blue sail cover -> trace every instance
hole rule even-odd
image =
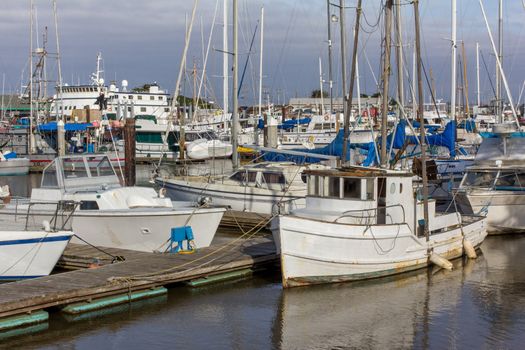
[[[311,118],[301,118],[303,119],[295,120],[292,119],[284,121],[283,123],[278,125],[278,129],[289,130],[293,129],[295,126],[300,125],[309,124],[311,120]],[[258,121],[257,127],[260,129],[264,129],[265,126],[264,121],[261,117]]]
[[[456,142],[456,121],[450,121],[446,126],[443,132],[429,135],[427,134],[425,138],[427,145],[435,146],[439,146],[446,147],[449,151],[450,157],[456,157],[456,147],[455,149]],[[407,138],[411,144],[419,144],[420,137],[416,136],[408,136]]]
[[[306,152],[312,155],[310,156],[303,156],[271,152],[263,152],[262,158],[266,161],[280,162],[285,161],[293,162],[297,164],[312,163],[319,163],[324,159],[314,157],[317,154],[321,155],[336,156],[342,158],[343,152],[343,145],[344,131],[340,130],[332,142],[324,147],[312,150],[298,149],[293,149],[293,151]],[[350,141],[347,150],[346,161],[350,160]]]
[[[407,125],[406,120],[401,120],[396,127],[395,132],[388,135],[387,138],[387,146],[389,150],[392,147],[394,149],[399,149],[403,147],[405,140],[406,134],[405,129]],[[361,147],[367,155],[366,159],[363,162],[362,166],[371,166],[379,163],[379,159],[377,158],[377,154],[381,152],[375,150],[376,142],[371,142]],[[377,144],[380,145],[382,139],[380,136],[377,141]]]

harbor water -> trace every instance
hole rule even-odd
[[[249,278],[195,288],[173,285],[167,296],[143,301],[73,318],[51,312],[49,325],[40,332],[0,341],[0,348],[47,349],[136,349],[153,348],[206,349],[272,349],[427,348],[437,349],[452,348],[522,348],[525,343],[525,268],[521,257],[525,248],[525,235],[487,237],[482,247],[482,254],[475,260],[454,260],[454,271],[434,269],[422,270],[412,274],[364,282],[305,287],[282,290],[278,268],[256,274]],[[39,174],[0,179],[0,184],[8,183],[14,195],[27,196],[33,186],[38,186]],[[151,172],[149,167],[140,167],[137,175],[145,184]],[[231,233],[221,233],[219,239],[225,240],[233,238]]]

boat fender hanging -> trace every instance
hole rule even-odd
[[[477,258],[477,254],[473,245],[469,240],[464,238],[463,241],[463,245],[465,253],[469,259],[475,259]]]
[[[431,253],[429,260],[434,264],[449,271],[453,269],[453,266],[451,262],[446,259],[435,253]]]

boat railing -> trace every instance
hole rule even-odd
[[[27,203],[27,209],[25,215],[25,230],[28,230],[30,223],[32,217],[34,225],[34,219],[37,215],[41,217],[49,218],[49,227],[43,227],[47,230],[55,231],[69,229],[71,225],[66,228],[66,227],[71,221],[73,215],[81,203],[76,201],[66,200],[60,200],[56,202],[48,202],[44,201]],[[47,210],[44,215],[34,212],[38,210],[37,206],[45,206]],[[49,211],[52,211],[51,216],[49,215]],[[41,223],[45,226],[45,222]]]
[[[296,200],[304,198],[305,197],[298,197],[300,196],[296,197],[289,198],[285,200],[283,199],[276,203],[273,203],[271,213],[274,215],[282,215],[289,214],[290,210],[292,209],[296,209],[295,202]]]
[[[349,218],[359,220],[366,220],[365,224],[377,223],[377,219],[380,211],[385,211],[384,215],[385,217],[385,225],[386,223],[386,218],[387,214],[385,210],[393,208],[400,208],[402,213],[402,221],[396,224],[402,224],[406,223],[406,218],[405,211],[404,207],[400,204],[391,205],[374,208],[366,209],[359,209],[349,210],[344,212],[332,222],[337,223],[344,218]],[[394,221],[390,215],[391,220],[391,224],[394,224]]]

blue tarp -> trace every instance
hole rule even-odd
[[[456,155],[455,141],[456,131],[456,125],[455,121],[450,121],[446,126],[444,131],[441,133],[426,135],[425,139],[427,145],[434,146],[441,146],[446,147],[449,151],[450,157],[455,157]],[[411,144],[419,144],[420,137],[416,136],[408,136],[407,138]]]
[[[312,163],[317,163],[323,160],[315,157],[316,154],[342,157],[343,153],[343,142],[344,134],[343,130],[340,130],[333,141],[328,145],[322,148],[315,149],[311,150],[299,149],[293,149],[293,151],[306,152],[313,156],[301,156],[293,155],[271,152],[263,152],[263,159],[266,161],[289,161],[293,162],[297,164]],[[347,150],[346,160],[350,160],[350,144]]]
[[[468,132],[474,132],[476,128],[475,120],[470,118],[460,122],[458,126],[459,129],[464,129]]]
[[[434,132],[438,130],[439,128],[439,126],[431,125],[424,125],[425,128],[430,132]],[[418,129],[420,127],[420,123],[416,120],[412,120],[412,124],[415,129]]]
[[[403,147],[405,140],[406,134],[405,129],[407,124],[406,120],[401,120],[398,124],[395,131],[395,135],[392,133],[387,136],[387,147],[389,150],[391,146],[395,149],[399,149]],[[376,153],[381,153],[379,151],[375,152],[376,142],[371,142],[361,147],[367,153],[367,157],[364,161],[362,165],[365,166],[371,166],[377,163],[379,163],[377,157]],[[377,145],[381,145],[381,137],[379,137],[377,141]],[[393,144],[392,143],[392,137],[394,137]]]
[[[290,130],[294,128],[294,127],[298,125],[309,124],[311,120],[311,118],[301,118],[303,119],[295,120],[292,119],[284,121],[282,124],[278,125],[278,129]],[[257,127],[260,129],[264,129],[265,126],[264,121],[261,117],[258,121]]]
[[[88,127],[92,127],[92,123],[66,123],[65,126],[65,131],[85,131]],[[57,122],[50,122],[48,123],[39,125],[37,129],[41,132],[53,132],[57,131]]]

